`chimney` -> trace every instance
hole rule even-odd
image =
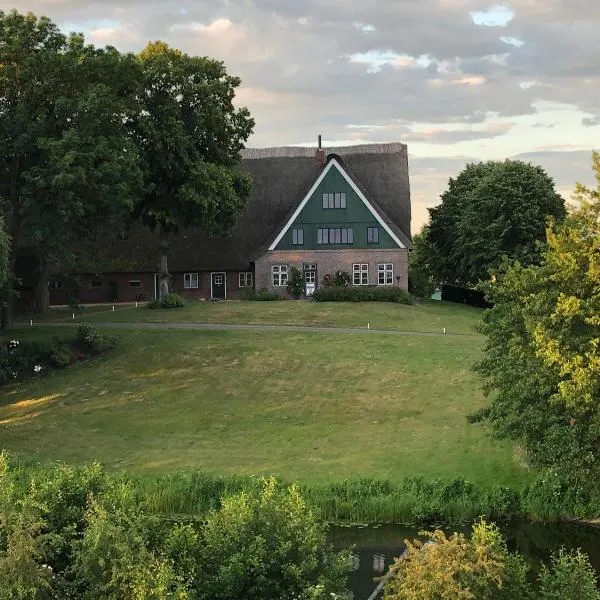
[[[322,137],[319,133],[318,138],[318,147],[315,154],[315,161],[319,167],[320,167],[324,166],[326,157],[325,152],[322,148]]]

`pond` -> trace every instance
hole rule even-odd
[[[335,548],[353,548],[353,571],[350,577],[350,584],[355,600],[366,600],[378,584],[378,579],[386,572],[396,557],[400,556],[404,548],[403,540],[416,538],[420,529],[391,525],[360,527],[331,527],[329,537]],[[509,523],[499,526],[511,550],[516,550],[527,556],[536,563],[547,559],[552,551],[558,549],[562,546],[568,549],[580,548],[588,554],[596,572],[600,575],[600,527],[576,523]],[[454,531],[469,532],[470,526],[456,527],[444,528],[447,533]]]

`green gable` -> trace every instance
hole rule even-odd
[[[365,204],[353,187],[344,176],[336,163],[334,163],[309,198],[286,232],[274,248],[278,250],[318,250],[354,248],[363,249],[372,248],[393,249],[398,248],[398,244],[391,237]],[[331,230],[352,229],[352,234],[344,233],[344,239],[351,235],[352,243],[319,243],[328,234],[319,234],[319,230]],[[335,206],[343,206],[343,195],[345,195],[345,207],[324,208],[323,194],[333,194],[335,198]],[[368,242],[368,228],[377,228],[378,242]],[[294,244],[300,234],[294,232],[302,229],[301,239],[303,244]]]

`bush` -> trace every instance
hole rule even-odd
[[[323,278],[322,285],[325,287],[347,287],[351,285],[352,281],[351,275],[347,271],[339,270],[332,274],[328,274]]]
[[[482,521],[474,525],[471,539],[457,532],[448,538],[442,531],[421,534],[426,540],[406,541],[406,552],[391,568],[392,575],[385,588],[384,600],[428,600],[438,598],[471,598],[479,600],[520,600],[528,597],[527,564],[521,556],[509,552],[499,531],[495,525],[489,525]]]
[[[301,271],[295,267],[292,266],[287,288],[288,292],[293,298],[297,299],[304,295],[305,291],[305,282],[304,277]]]
[[[412,304],[412,300],[409,294],[401,288],[395,287],[367,287],[355,286],[341,287],[324,287],[314,292],[313,296],[313,300],[319,302],[367,302],[371,301],[380,302],[392,302],[404,304]]]
[[[185,305],[183,298],[176,294],[170,293],[161,300],[160,304],[161,308],[169,309],[180,308],[184,307]]]
[[[243,300],[252,301],[276,301],[284,299],[278,294],[273,292],[269,292],[266,288],[262,288],[259,292],[253,289],[247,289],[244,293]]]
[[[578,550],[569,553],[562,549],[552,556],[550,569],[544,565],[539,574],[539,590],[536,596],[537,600],[600,600],[600,592],[596,585],[596,576],[587,556]]]

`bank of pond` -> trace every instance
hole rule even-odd
[[[105,472],[99,464],[76,467],[61,464],[41,465],[0,457],[0,596],[39,599],[62,597],[94,599],[172,598],[195,600],[253,600],[366,598],[404,549],[405,540],[416,539],[420,530],[446,530],[448,544],[457,543],[466,558],[488,552],[500,552],[497,564],[506,562],[502,552],[514,551],[519,569],[529,577],[559,548],[580,548],[588,555],[578,567],[572,555],[563,557],[562,571],[571,571],[571,559],[576,568],[600,570],[600,529],[559,519],[595,517],[595,499],[546,476],[519,491],[504,487],[483,490],[462,479],[447,481],[410,477],[398,484],[366,478],[318,486],[288,484],[274,478],[223,476],[201,473],[147,477]],[[442,554],[446,539],[437,537],[433,547]],[[403,522],[411,525],[356,525],[356,523]],[[414,596],[394,595],[393,590],[385,592],[391,600]],[[482,519],[499,524],[500,530],[486,524]],[[492,572],[490,582],[505,576]],[[484,546],[469,550],[469,545],[482,542]]]

